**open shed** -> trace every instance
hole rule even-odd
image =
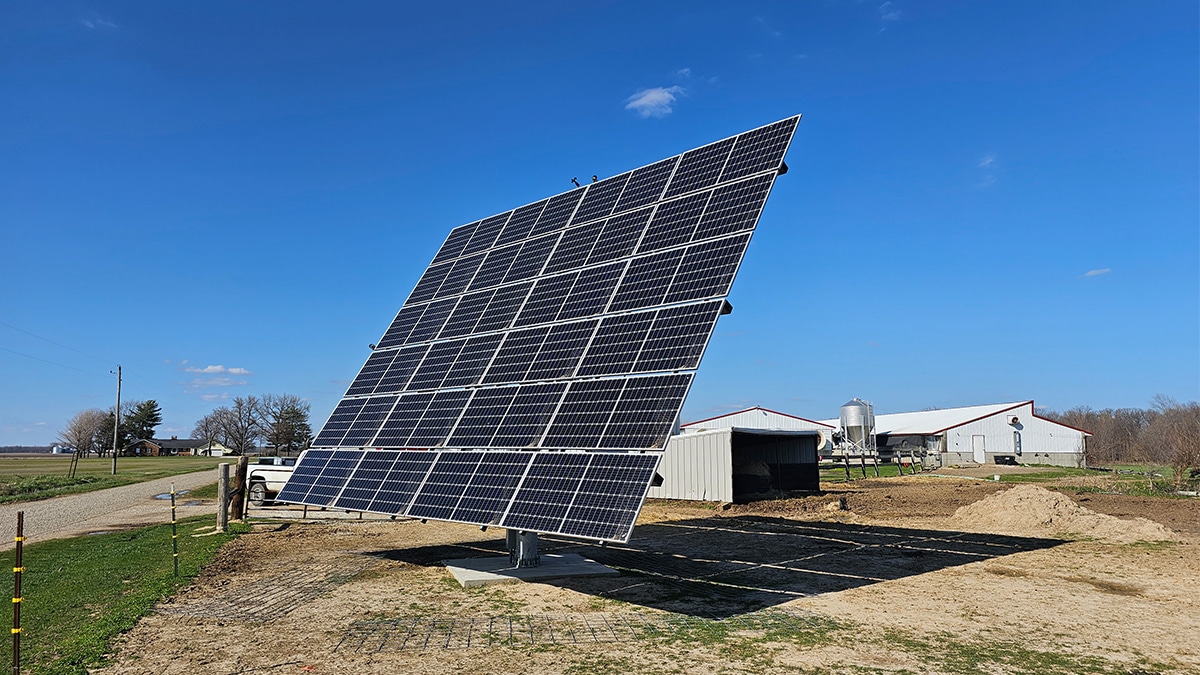
[[[823,436],[815,430],[770,430],[734,427],[678,434],[669,440],[658,470],[663,479],[662,484],[649,488],[648,497],[721,502],[750,501],[757,495],[772,491],[819,490],[819,480],[817,448]]]

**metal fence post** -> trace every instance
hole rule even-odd
[[[171,505],[171,516],[172,538],[174,573],[175,578],[179,576],[178,543],[176,504],[176,493],[174,484],[172,482],[170,491]]]
[[[20,636],[22,631],[20,617],[20,611],[23,600],[21,589],[21,577],[24,570],[23,563],[23,543],[25,538],[23,534],[23,528],[24,512],[20,510],[17,514],[17,523],[15,541],[14,578],[14,588],[12,600],[13,606],[13,622],[12,635],[13,665],[12,669],[13,675],[20,675]]]

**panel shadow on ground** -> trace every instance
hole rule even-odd
[[[636,526],[630,544],[600,546],[563,539],[542,538],[541,552],[576,553],[623,572],[621,577],[553,580],[545,583],[639,606],[712,618],[726,618],[760,610],[800,598],[910,577],[946,568],[1061,545],[1064,540],[828,522],[810,522],[760,517],[693,519]],[[443,559],[502,554],[502,541],[385,551],[375,555],[422,565],[436,565]]]

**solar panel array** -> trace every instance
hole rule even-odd
[[[282,501],[621,541],[626,541],[665,446],[798,122],[796,116],[452,230],[280,494]]]

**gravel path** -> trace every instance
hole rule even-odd
[[[134,526],[170,522],[170,500],[155,499],[155,495],[169,492],[172,482],[178,491],[194,489],[217,481],[216,468],[207,470],[147,481],[131,485],[44,500],[0,505],[0,551],[13,548],[17,511],[25,511],[25,533],[27,543],[50,539],[72,537],[94,532],[119,530]],[[177,513],[180,518],[202,514],[212,514],[215,522],[215,502],[211,500],[189,500],[186,495],[177,495]]]

